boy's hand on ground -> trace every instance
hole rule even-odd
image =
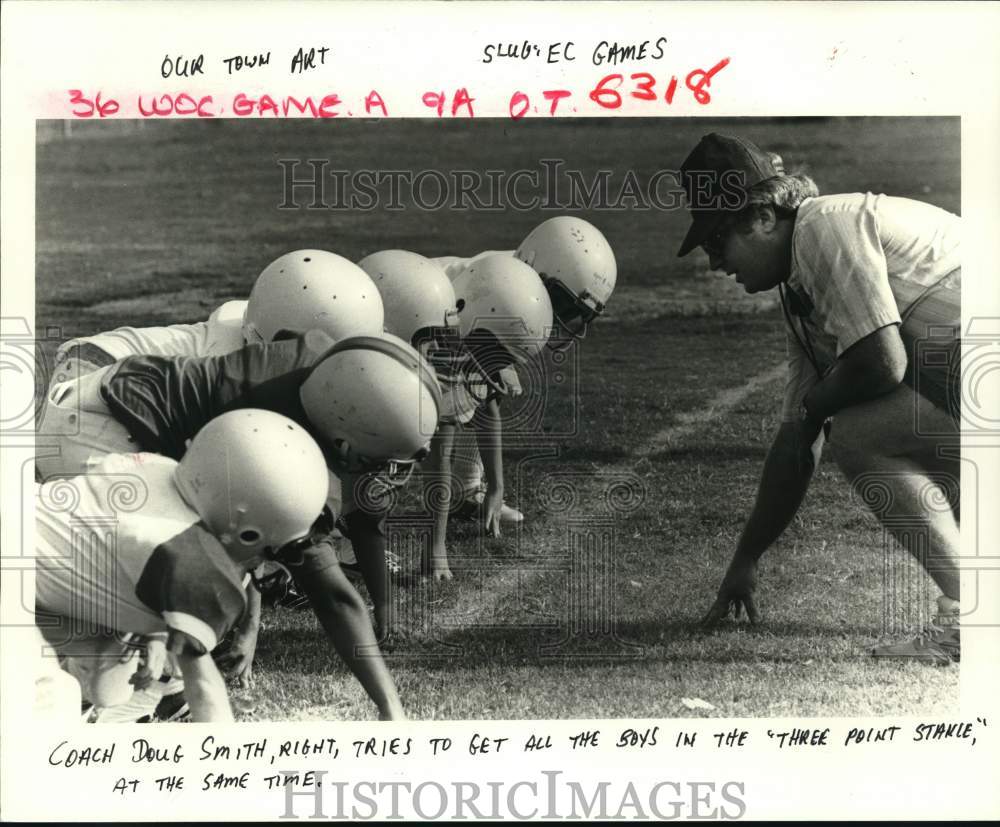
[[[237,635],[228,649],[218,659],[218,666],[228,680],[235,681],[241,689],[251,688],[253,684],[253,678],[252,669],[258,636],[254,633],[246,636]]]
[[[425,552],[422,568],[422,575],[425,580],[444,581],[454,579],[448,563],[448,556],[446,548],[443,546],[432,548],[429,555]]]
[[[503,505],[503,490],[491,490],[486,493],[483,504],[483,510],[484,528],[487,535],[496,538],[501,536],[501,520]]]

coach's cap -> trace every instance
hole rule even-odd
[[[712,132],[703,137],[680,167],[682,185],[686,193],[692,224],[678,252],[678,257],[683,257],[709,238],[725,215],[741,209],[746,203],[746,194],[750,187],[762,181],[780,174],[773,164],[771,156],[749,141],[741,138]]]

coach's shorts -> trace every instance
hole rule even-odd
[[[904,382],[937,407],[948,413],[954,422],[960,420],[961,392],[961,269],[959,268],[919,295],[903,312],[900,334],[907,351],[908,365]]]
[[[105,367],[70,381],[57,384],[50,389],[36,429],[36,467],[42,480],[55,476],[74,476],[87,473],[92,466],[109,454],[120,453],[133,453],[140,450],[138,443],[110,412],[100,392],[101,381],[109,368]]]

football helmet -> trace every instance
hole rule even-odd
[[[414,463],[427,456],[430,440],[437,428],[441,406],[441,392],[432,368],[411,345],[390,333],[377,336],[352,337],[338,342],[318,360],[301,386],[300,398],[304,411],[333,467],[356,472],[384,471],[390,479],[408,475]]]
[[[505,394],[506,390],[496,376],[500,370],[513,364],[524,364],[541,353],[551,332],[553,321],[551,301],[544,285],[531,267],[508,254],[495,254],[474,260],[453,282],[459,314],[459,329],[471,366],[478,378],[471,383],[481,382],[494,394]]]
[[[358,262],[358,266],[367,273],[377,288],[383,302],[385,331],[411,343],[416,348],[428,340],[440,337],[451,339],[458,336],[458,315],[454,289],[444,270],[429,259],[415,253],[401,250],[386,250],[371,254]]]
[[[531,231],[515,252],[515,257],[531,266],[539,275],[550,297],[555,320],[561,335],[551,342],[549,346],[570,342],[585,335],[588,325],[603,312],[616,284],[617,266],[613,251],[602,233],[587,221],[576,217],[560,216],[546,220]]]
[[[174,473],[175,483],[183,498],[198,514],[207,527],[241,563],[277,555],[283,547],[306,536],[323,510],[328,491],[328,473],[323,453],[310,435],[292,420],[273,412],[254,409],[241,409],[223,414],[210,421],[195,436]]]
[[[280,332],[301,333],[311,329],[320,329],[336,340],[359,335],[378,335],[383,329],[384,313],[379,292],[367,274],[359,267],[340,255],[320,250],[299,250],[281,256],[266,267],[257,279],[251,292],[244,317],[244,336],[247,342],[271,342]]]
[[[461,341],[454,288],[444,269],[427,258],[411,252],[396,250],[376,252],[360,261],[359,265],[372,279],[380,293],[385,311],[385,331],[411,343],[432,366],[442,386],[453,381],[465,357],[464,348]]]

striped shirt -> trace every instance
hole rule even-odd
[[[961,340],[960,218],[927,203],[898,197],[858,193],[807,198],[799,208],[793,233],[791,273],[787,283],[792,313],[787,339],[789,369],[781,420],[797,420],[801,403],[808,391],[845,351],[872,333],[888,325],[899,325],[911,359],[908,382],[915,385],[914,342],[927,336],[928,329],[939,336],[943,330],[952,356]],[[933,375],[916,387],[935,403],[944,406],[945,389]],[[812,361],[805,348],[812,348]]]

